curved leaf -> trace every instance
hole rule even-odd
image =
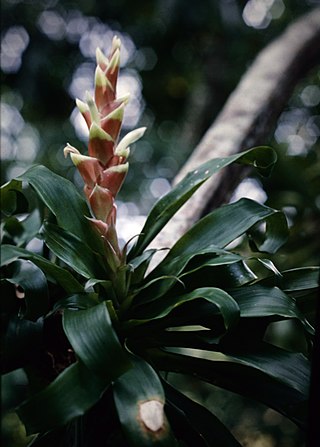
[[[192,195],[199,187],[215,173],[224,167],[234,162],[253,165],[259,170],[261,174],[269,174],[276,160],[276,154],[271,148],[265,147],[257,147],[247,151],[227,157],[221,158],[213,159],[203,164],[194,171],[187,174],[185,178],[167,194],[156,203],[150,212],[139,237],[129,254],[129,259],[139,255],[149,244],[171,218]]]
[[[97,294],[93,293],[84,293],[80,294],[75,294],[71,296],[58,300],[53,307],[52,313],[54,313],[58,310],[63,310],[67,309],[76,310],[84,310],[89,308],[95,306],[100,303]]]
[[[11,317],[6,317],[2,316],[1,322],[2,330],[2,338],[1,355],[2,359],[1,364],[1,372],[6,373],[14,370],[23,367],[38,356],[44,348],[43,341],[43,319],[39,319],[37,322],[21,319],[15,316]]]
[[[34,189],[40,198],[55,216],[60,227],[76,236],[85,243],[102,253],[102,243],[88,220],[85,216],[91,217],[88,207],[85,200],[78,192],[73,184],[68,180],[52,172],[44,166],[32,166],[27,172],[18,177],[18,180],[23,180],[28,182]]]
[[[272,218],[271,224],[267,226],[267,231],[264,246],[275,248],[279,246],[280,242],[285,242],[279,240],[279,233],[278,223],[281,228],[285,223],[282,217],[282,214],[275,210],[249,199],[242,199],[237,202],[220,207],[204,217],[197,223],[183,236],[178,240],[161,263],[146,277],[145,281],[149,282],[156,278],[167,275],[172,277],[159,284],[145,288],[139,296],[139,294],[134,298],[137,303],[150,301],[164,294],[174,283],[173,276],[178,276],[186,266],[195,256],[207,253],[225,254],[225,250],[221,253],[222,249],[235,239],[245,233],[254,225],[258,223],[265,222]],[[284,230],[280,230],[280,234],[284,234]]]
[[[298,292],[296,293],[317,289],[320,287],[320,267],[316,266],[312,266],[308,267],[304,267],[287,270],[281,272],[281,276],[277,277],[269,277],[262,280],[259,283],[263,285],[274,285],[280,287],[284,291],[289,293]]]
[[[96,305],[85,310],[65,310],[63,317],[63,328],[76,354],[89,370],[109,381],[114,380],[121,375],[131,367],[128,355],[121,345],[113,328],[110,316],[105,302]]]
[[[178,295],[166,296],[161,298],[145,306],[140,306],[137,312],[140,318],[146,321],[163,318],[169,315],[174,309],[181,308],[181,312],[183,313],[183,305],[188,302],[195,300],[203,299],[217,308],[218,313],[221,313],[224,322],[225,330],[229,330],[236,322],[239,318],[240,312],[238,305],[234,299],[229,294],[222,290],[217,288],[205,287],[207,288],[199,288],[187,294],[176,296]],[[190,320],[190,315],[186,315]]]
[[[283,414],[302,427],[305,426],[306,420],[310,373],[310,364],[302,354],[288,352],[267,344],[262,344],[259,348],[251,352],[246,350],[244,354],[229,352],[224,353],[205,350],[190,349],[168,348],[164,351],[159,349],[148,350],[147,356],[160,370],[180,372],[193,375],[210,383],[259,401]]]
[[[49,385],[44,389],[31,397],[18,408],[17,412],[20,418],[25,425],[27,434],[43,433],[65,424],[77,417],[82,415],[99,400],[108,385],[107,381],[96,376],[84,366],[81,362],[77,362],[66,369]]]
[[[22,182],[16,179],[14,179],[1,186],[1,192],[0,196],[1,204],[1,210],[5,216],[10,216],[14,213],[23,212],[27,211],[28,207],[27,201],[22,193]]]
[[[83,287],[74,277],[71,273],[39,255],[31,252],[23,248],[5,244],[1,246],[1,266],[8,265],[17,260],[21,258],[26,259],[31,261],[41,269],[48,277],[48,279],[53,278],[56,282],[62,286],[67,293],[74,293],[83,291]]]
[[[103,269],[102,262],[99,258],[99,254],[93,252],[89,246],[87,245],[75,235],[67,232],[58,226],[47,222],[44,225],[41,232],[46,244],[54,254],[77,272],[86,278],[104,277],[107,272]]]
[[[191,426],[201,435],[201,439],[205,441],[205,445],[209,447],[216,445],[226,447],[241,447],[240,443],[235,439],[231,433],[217,417],[207,409],[182,393],[167,383],[165,383],[164,386],[167,399],[182,411],[184,415],[184,424],[182,428],[182,432],[186,426]],[[184,438],[187,442],[188,438]]]
[[[22,303],[26,306],[25,310],[20,310],[24,318],[35,321],[41,316],[45,315],[50,308],[47,283],[46,278],[41,269],[40,269],[30,261],[22,260],[17,260],[12,263],[13,273],[8,277],[5,280],[23,289],[23,299]],[[22,305],[20,309],[23,309]]]
[[[168,422],[164,412],[165,397],[162,385],[158,376],[149,364],[135,356],[132,360],[133,367],[115,381],[113,385],[114,399],[119,418],[123,431],[131,446],[135,447],[140,447],[157,445],[166,447],[177,446],[176,440],[172,436]]]
[[[201,250],[207,249],[211,246],[223,248],[238,237],[245,233],[252,227],[258,223],[263,222],[267,223],[266,239],[263,245],[270,246],[274,250],[278,249],[286,240],[284,237],[279,241],[279,227],[287,227],[283,219],[283,213],[256,202],[250,199],[244,198],[236,202],[222,206],[204,217],[199,221],[183,236],[177,242],[169,252],[167,256],[162,262],[162,268],[172,259],[189,254],[197,253]]]
[[[300,320],[306,330],[312,334],[314,334],[314,330],[308,323],[305,318],[296,305],[295,300],[276,287],[268,287],[257,285],[250,285],[231,290],[229,290],[230,295],[234,298],[240,307],[241,317],[247,318],[254,317],[279,316],[285,318],[292,318]]]

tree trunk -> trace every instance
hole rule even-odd
[[[251,66],[227,101],[223,109],[215,121],[210,127],[174,180],[174,184],[181,180],[185,175],[209,159],[228,156],[249,148],[263,144],[270,133],[298,81],[306,75],[307,71],[320,62],[320,8],[315,8],[288,27],[284,33],[260,52]],[[181,209],[167,225],[156,239],[152,245],[158,248],[165,247],[171,247],[178,238],[182,236],[199,218],[213,208],[227,201],[234,189],[241,180],[244,174],[243,168],[237,165],[225,169],[208,180]]]

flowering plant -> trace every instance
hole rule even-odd
[[[267,147],[257,147],[229,157],[210,160],[188,175],[153,206],[141,232],[134,241],[120,248],[116,228],[116,197],[128,170],[129,146],[143,136],[145,128],[134,130],[118,141],[127,97],[117,98],[116,90],[120,53],[120,40],[114,38],[109,58],[98,49],[94,97],[87,93],[84,102],[77,100],[77,105],[89,128],[88,156],[68,144],[63,152],[69,155],[83,178],[85,200],[72,183],[41,166],[33,166],[26,173],[2,186],[3,233],[1,259],[4,296],[3,325],[3,374],[23,368],[28,378],[28,394],[18,405],[17,412],[28,433],[38,435],[32,439],[32,446],[62,445],[72,436],[72,445],[98,445],[162,446],[215,445],[237,446],[241,445],[214,414],[178,389],[171,380],[170,371],[191,375],[201,380],[260,401],[283,414],[303,428],[305,423],[313,329],[300,309],[301,305],[317,287],[318,268],[301,268],[279,272],[266,254],[276,252],[286,240],[288,231],[284,213],[247,199],[224,205],[205,216],[181,237],[157,266],[150,270],[150,263],[157,250],[148,247],[155,237],[178,210],[202,184],[219,170],[235,162],[254,166],[262,175],[268,175],[276,159],[274,151]],[[292,318],[300,323],[308,349],[304,352],[291,352],[264,340],[270,323]],[[253,253],[242,254],[228,248],[239,236],[248,237]],[[24,185],[30,186],[45,207],[36,206],[26,214],[26,195],[30,200],[30,192]],[[41,241],[41,248],[34,249],[36,241]]]

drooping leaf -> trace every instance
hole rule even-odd
[[[32,167],[17,179],[27,181],[34,189],[40,198],[55,216],[60,227],[76,236],[85,243],[97,250],[101,252],[102,248],[101,242],[88,220],[85,216],[91,217],[88,207],[85,200],[78,192],[73,184],[68,180],[54,173],[45,167],[37,165]]]
[[[84,293],[80,294],[75,294],[59,300],[55,304],[52,311],[53,313],[59,310],[71,309],[72,310],[84,310],[96,306],[100,302],[97,294],[93,293]]]
[[[86,278],[104,277],[106,275],[106,271],[104,270],[102,260],[98,253],[94,253],[89,246],[85,244],[85,242],[73,234],[67,232],[58,226],[48,222],[43,226],[42,235],[46,244],[53,253],[80,274]]]
[[[254,165],[259,171],[262,174],[268,175],[276,160],[276,154],[271,148],[265,147],[257,147],[229,157],[213,159],[205,163],[194,171],[187,174],[185,178],[167,194],[156,203],[150,212],[139,237],[129,254],[129,259],[139,255],[149,244],[171,218],[192,195],[199,187],[215,173],[224,167],[236,161],[243,164]]]
[[[165,383],[164,386],[167,399],[182,411],[185,417],[183,428],[181,426],[182,432],[187,426],[191,426],[200,435],[206,446],[210,447],[216,445],[226,447],[241,447],[240,443],[236,440],[229,430],[225,426],[216,416],[207,409],[176,389],[167,383]],[[188,442],[187,436],[184,441]]]
[[[258,285],[251,285],[238,288],[229,291],[240,307],[241,317],[247,318],[258,317],[267,317],[274,316],[286,318],[293,318],[300,321],[308,332],[314,335],[314,331],[298,308],[294,299],[286,294],[277,287],[269,287]]]
[[[164,411],[165,397],[161,382],[157,374],[147,362],[134,356],[132,359],[133,367],[115,381],[113,385],[114,399],[120,422],[124,433],[128,441],[132,447],[140,447],[157,445],[166,447],[177,446],[176,441],[171,433],[169,425]]]
[[[39,255],[20,247],[16,247],[12,245],[7,245],[3,244],[1,248],[1,266],[8,265],[15,261],[19,259],[26,259],[32,261],[36,265],[47,275],[48,279],[52,278],[65,289],[67,293],[74,293],[83,291],[83,287],[74,277],[69,271],[59,266]]]
[[[153,301],[148,305],[139,307],[141,308],[136,311],[140,318],[146,321],[151,320],[152,321],[166,317],[174,310],[180,309],[179,320],[181,321],[185,302],[186,303],[201,299],[206,301],[212,305],[216,310],[217,313],[222,315],[224,323],[225,330],[229,330],[236,322],[239,318],[240,312],[238,305],[230,295],[221,289],[208,287],[206,288],[199,288],[187,294],[181,295],[171,295],[163,297],[160,299]],[[186,311],[186,319],[190,319],[190,317],[196,317],[196,314],[191,316],[187,310]],[[173,319],[169,320],[172,326],[175,320]]]
[[[260,281],[260,284],[265,285],[274,285],[280,287],[284,291],[290,293],[295,293],[304,292],[317,289],[320,287],[320,267],[316,266],[311,266],[309,267],[304,267],[287,270],[281,272],[281,276],[277,277],[272,276],[264,279]]]
[[[112,324],[105,301],[101,303],[85,310],[65,310],[63,317],[63,327],[68,339],[76,354],[88,369],[100,377],[110,381],[115,379],[120,376],[131,367],[128,355],[121,345]]]
[[[50,308],[49,304],[49,300],[47,282],[46,278],[41,269],[40,269],[30,261],[22,260],[18,260],[12,263],[12,274],[8,277],[3,279],[21,288],[22,299],[21,304],[21,311],[20,311],[24,318],[35,321],[40,317],[46,314]]]
[[[261,222],[265,222],[270,223],[265,236],[266,239],[264,244],[272,246],[274,252],[285,242],[286,238],[278,239],[279,227],[286,226],[282,218],[282,214],[278,211],[256,202],[250,199],[244,198],[236,202],[222,206],[204,217],[199,221],[183,236],[177,242],[169,252],[166,258],[160,264],[162,268],[171,260],[180,256],[185,256],[188,254],[197,253],[201,250],[208,249],[210,246],[224,248],[231,242],[246,232],[253,226]]]
[[[259,401],[281,413],[289,418],[301,427],[305,426],[306,422],[310,372],[310,363],[302,354],[288,352],[276,347],[262,343],[259,347],[251,352],[247,349],[243,352],[216,352],[203,350],[168,348],[164,351],[159,349],[148,350],[147,357],[161,370],[179,372],[192,375],[215,385]]]
[[[43,433],[66,424],[75,418],[82,415],[98,401],[108,386],[107,381],[94,375],[93,372],[88,370],[80,361],[73,364],[63,371],[53,382],[40,392],[32,396],[17,409],[18,414],[25,426],[27,434]]]
[[[246,232],[254,225],[258,223],[267,221],[272,217],[271,225],[267,225],[268,230],[266,234],[264,245],[275,249],[279,247],[280,242],[278,225],[281,227],[284,223],[281,213],[271,208],[261,205],[254,201],[249,199],[242,199],[237,202],[223,206],[215,210],[203,218],[197,223],[183,236],[178,240],[161,263],[146,277],[145,281],[149,282],[156,278],[167,275],[169,279],[162,281],[161,285],[157,284],[145,288],[135,299],[137,303],[153,300],[162,295],[174,284],[174,276],[178,276],[192,259],[196,256],[211,253],[219,254],[223,248],[238,237]],[[285,234],[283,229],[280,234]]]
[[[25,366],[38,356],[40,352],[44,349],[43,342],[43,318],[35,322],[19,318],[16,316],[2,316],[1,323],[2,333],[1,372],[6,373]]]
[[[28,208],[28,204],[22,192],[22,182],[16,179],[14,179],[1,186],[0,194],[1,204],[1,209],[2,213],[6,216],[10,216],[14,213],[25,212]]]

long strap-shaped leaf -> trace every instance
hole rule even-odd
[[[158,376],[149,364],[143,360],[136,357],[132,359],[133,367],[123,375],[117,379],[113,385],[114,399],[120,422],[124,433],[129,442],[131,447],[151,447],[155,446],[172,447],[178,446],[171,432],[164,410],[165,397],[162,385]]]
[[[120,376],[131,367],[128,355],[122,347],[116,334],[113,328],[111,319],[105,301],[97,305],[84,310],[74,311],[65,309],[63,317],[63,328],[76,354],[90,371],[101,377],[110,381],[114,380]]]
[[[297,306],[295,300],[276,287],[269,287],[258,285],[252,285],[250,286],[245,286],[229,291],[240,307],[241,317],[248,318],[256,317],[277,316],[285,318],[293,318],[301,321],[306,330],[314,335],[314,331]]]
[[[240,443],[235,439],[231,433],[217,417],[206,408],[191,399],[167,383],[165,383],[164,386],[167,399],[180,409],[183,413],[184,417],[184,423],[181,429],[182,433],[185,431],[187,426],[191,426],[200,435],[206,446],[210,447],[216,445],[226,447],[241,447]],[[185,442],[189,441],[187,437],[185,437]]]
[[[274,285],[278,286],[283,290],[289,293],[295,293],[297,294],[302,293],[320,288],[320,267],[316,266],[311,266],[309,267],[304,267],[287,270],[281,272],[281,276],[272,276],[261,280],[259,283],[263,285]]]
[[[64,230],[58,226],[51,223],[45,223],[42,229],[41,233],[45,240],[46,244],[53,253],[76,271],[86,278],[105,277],[106,272],[99,254],[93,252],[89,246],[82,240],[73,234]]]
[[[181,307],[182,310],[184,304],[196,300],[203,299],[217,308],[217,312],[222,315],[224,323],[225,330],[230,330],[232,326],[236,323],[240,315],[240,310],[236,301],[227,293],[219,288],[207,287],[197,289],[187,294],[167,296],[153,302],[146,306],[142,306],[138,312],[141,319],[145,321],[161,319],[169,315],[174,310]],[[132,321],[132,324],[137,324],[139,321]],[[190,318],[190,314],[185,316]],[[171,324],[175,322],[172,320]]]
[[[31,252],[23,248],[5,244],[1,246],[1,267],[10,264],[15,261],[19,259],[26,259],[31,261],[43,271],[47,275],[55,280],[64,288],[67,293],[75,293],[83,291],[83,287],[74,277],[69,271],[60,267],[52,262],[37,254]]]
[[[271,148],[265,147],[258,147],[229,157],[213,159],[205,163],[194,171],[189,173],[184,179],[167,194],[158,201],[149,213],[147,220],[135,245],[129,254],[129,259],[139,255],[144,250],[170,219],[203,183],[221,169],[236,161],[245,164],[253,165],[263,174],[268,175],[276,160],[276,154]]]
[[[73,184],[68,180],[52,172],[44,166],[37,165],[31,168],[17,179],[27,181],[34,189],[40,198],[44,203],[56,217],[59,225],[65,230],[75,235],[90,246],[100,251],[102,250],[102,245],[100,240],[88,221],[84,216],[91,216],[85,200],[78,192]]]
[[[98,401],[109,384],[107,380],[100,378],[89,371],[82,363],[77,362],[66,369],[48,386],[40,392],[33,396],[19,407],[17,411],[20,418],[25,425],[27,434],[32,434],[44,432],[66,424],[75,418],[82,415]]]
[[[165,351],[158,349],[149,350],[146,355],[160,370],[181,372],[187,374],[193,374],[199,378],[215,385],[257,400],[282,413],[300,426],[304,426],[306,422],[310,364],[302,354],[292,353],[285,351],[270,345],[263,344],[254,351],[243,354],[229,353],[225,354],[202,350],[170,348]]]
[[[12,264],[14,271],[10,277],[5,278],[7,281],[21,287],[23,291],[26,308],[23,314],[24,318],[34,321],[48,312],[49,308],[49,301],[47,281],[45,276],[41,269],[31,262],[24,260],[17,260]]]
[[[266,222],[266,237],[263,245],[265,249],[269,246],[273,250],[277,249],[285,242],[287,235],[287,225],[283,214],[273,209],[249,199],[242,199],[237,202],[223,206],[204,217],[182,237],[178,241],[172,248],[164,259],[151,273],[146,279],[146,282],[165,275],[170,276],[162,281],[160,285],[155,283],[140,292],[135,299],[136,303],[147,302],[153,300],[164,294],[172,285],[175,281],[173,277],[179,275],[191,259],[200,254],[209,253],[215,253],[238,237],[245,233],[253,226],[262,222]]]

